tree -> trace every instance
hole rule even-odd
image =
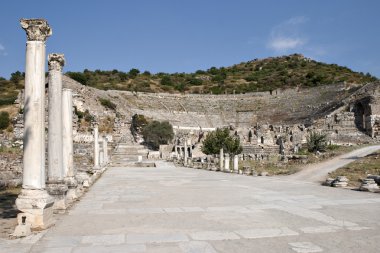
[[[17,85],[23,78],[24,80],[23,74],[19,71],[15,71],[17,72],[11,73],[11,76],[10,81]]]
[[[307,147],[309,152],[325,151],[327,147],[327,135],[325,134],[320,133],[316,132],[311,132],[307,138]]]
[[[230,136],[229,130],[230,129],[226,128],[221,129],[219,128],[214,131],[208,134],[203,142],[202,152],[208,155],[211,154],[219,154],[221,148],[223,148],[224,152],[229,154],[232,155],[240,154],[242,151],[242,147],[239,140],[238,136]]]
[[[133,68],[128,72],[130,73],[128,73],[131,78],[135,78],[140,72],[138,69],[134,68]]]
[[[157,121],[153,121],[149,123],[143,128],[142,133],[145,143],[150,147],[155,150],[158,150],[159,146],[159,145],[166,144],[174,138],[174,134],[172,126],[169,122],[166,121],[162,122]]]
[[[0,130],[5,129],[9,126],[10,122],[9,113],[4,111],[0,113]]]

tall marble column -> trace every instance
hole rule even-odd
[[[224,166],[225,164],[224,168],[224,172],[230,172],[230,158],[229,154],[225,154],[225,159],[224,164],[225,162]]]
[[[94,162],[94,168],[95,170],[100,169],[99,160],[99,149],[98,132],[98,125],[95,125],[94,128],[94,158],[93,156]]]
[[[48,110],[48,172],[47,191],[55,200],[53,208],[58,210],[62,209],[66,209],[66,195],[68,188],[64,182],[63,167],[63,153],[62,122],[62,70],[65,61],[63,54],[49,54],[48,58],[49,74]]]
[[[187,165],[188,155],[187,138],[186,140],[185,138],[184,143],[184,163],[185,167]]]
[[[68,188],[67,197],[67,201],[70,202],[78,198],[77,189],[78,184],[76,178],[77,171],[74,165],[73,156],[73,124],[72,126],[73,118],[73,113],[72,90],[64,88],[62,92],[62,117],[63,139],[63,172],[64,180]]]
[[[103,149],[103,159],[104,165],[107,165],[108,163],[108,144],[106,134],[105,136],[104,134],[102,143]]]
[[[16,201],[17,208],[22,212],[18,214],[18,220],[19,224],[23,224],[22,220],[26,218],[25,222],[33,228],[45,229],[53,223],[52,219],[54,199],[49,195],[45,189],[45,59],[46,55],[45,42],[47,38],[52,32],[46,20],[42,19],[20,19],[21,27],[25,30],[27,35],[26,52],[24,114],[23,168],[23,181],[22,190]]]
[[[219,170],[222,171],[223,171],[224,159],[224,155],[223,148],[220,149],[219,162]]]
[[[238,173],[238,169],[239,159],[238,155],[236,155],[234,156],[233,165],[233,169],[235,173]]]

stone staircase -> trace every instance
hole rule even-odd
[[[112,155],[111,164],[113,166],[135,166],[139,163],[143,163],[147,159],[148,149],[141,145],[124,142],[122,142],[117,145]],[[143,160],[139,162],[139,156],[141,156]]]

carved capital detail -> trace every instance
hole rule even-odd
[[[53,70],[62,71],[63,66],[65,65],[65,61],[64,54],[53,53],[48,55],[48,66],[49,70]]]
[[[21,26],[26,32],[28,41],[46,41],[47,37],[51,36],[52,32],[51,28],[50,27],[45,19],[21,19],[20,22]]]

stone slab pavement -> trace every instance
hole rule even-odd
[[[284,180],[280,178],[256,177],[176,167],[169,163],[160,162],[156,168],[140,168],[110,167],[76,205],[65,214],[60,216],[55,226],[42,233],[22,240],[0,241],[0,252],[62,253],[99,252],[199,253],[232,252],[287,252],[291,253],[320,252],[379,252],[380,244],[380,194],[353,191],[321,186],[311,183]]]

